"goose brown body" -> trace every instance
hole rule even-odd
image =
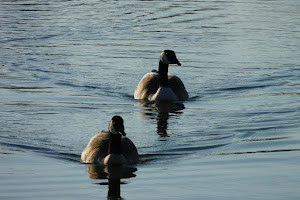
[[[95,134],[90,140],[88,144],[81,154],[81,158],[82,162],[87,163],[113,164],[135,164],[139,162],[138,152],[133,142],[129,138],[124,135],[120,135],[119,143],[115,141],[111,141],[111,137],[115,137],[119,132],[119,130],[116,131],[115,128],[109,128],[109,131],[102,131]],[[113,142],[120,147],[111,147],[114,146],[110,144]],[[116,126],[112,122],[113,118],[109,126]],[[121,132],[125,134],[124,131]]]
[[[166,50],[161,53],[159,64],[159,71],[154,70],[144,75],[135,90],[134,94],[134,98],[137,99],[152,101],[171,100],[169,101],[183,100],[188,99],[188,94],[183,83],[179,77],[175,75],[168,72],[169,64],[176,64],[180,66],[182,65],[177,59],[174,51],[170,50]]]

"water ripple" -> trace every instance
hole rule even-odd
[[[5,136],[28,141],[28,146],[13,146],[21,149],[52,153],[60,158],[59,152],[78,156],[94,132],[106,128],[110,117],[117,114],[124,116],[130,135],[140,148],[142,156],[158,158],[162,156],[175,160],[179,157],[196,154],[209,155],[231,152],[262,152],[266,149],[294,149],[287,139],[298,142],[295,136],[299,127],[298,117],[299,111],[299,57],[297,49],[299,45],[299,16],[296,1],[265,1],[241,3],[237,1],[166,1],[162,2],[146,1],[56,1],[38,2],[28,0],[24,1],[1,1],[0,12],[1,22],[0,41],[1,45],[0,74],[0,99],[1,133]],[[165,49],[174,49],[183,67],[171,66],[168,71],[181,77],[191,98],[177,106],[164,109],[158,105],[135,105],[139,103],[133,99],[134,89],[143,75],[153,69],[157,69],[160,52]],[[45,145],[45,141],[51,142],[49,149],[38,148]],[[273,142],[277,142],[288,147],[278,148]],[[260,140],[262,149],[255,146]]]

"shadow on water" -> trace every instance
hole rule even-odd
[[[162,137],[168,137],[167,128],[168,130],[168,122],[170,115],[170,113],[181,114],[181,110],[185,109],[184,104],[177,102],[140,102],[135,106],[143,107],[147,109],[142,109],[142,113],[146,116],[150,116],[152,118],[156,119],[157,123],[157,134],[161,136]]]
[[[0,148],[2,146],[4,146],[10,149],[10,150],[19,151],[23,152],[30,151],[42,154],[45,156],[52,158],[68,161],[76,163],[80,162],[79,161],[80,155],[73,153],[67,152],[63,152],[55,150],[50,148],[38,146],[22,144],[13,143],[3,142],[1,140],[0,144]],[[4,139],[6,137],[0,137],[0,139]]]
[[[88,164],[87,166],[86,164],[87,170],[85,171],[89,174],[89,178],[97,180],[101,179],[108,180],[108,182],[103,182],[97,183],[95,184],[102,185],[108,185],[108,190],[107,199],[122,199],[121,196],[121,184],[127,184],[126,182],[122,182],[121,179],[127,178],[131,178],[137,176],[133,173],[137,171],[137,168],[129,166],[124,166],[118,165],[112,166],[96,165]]]

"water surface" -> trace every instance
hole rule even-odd
[[[80,163],[80,154],[92,136],[98,131],[106,129],[112,116],[120,115],[124,118],[127,135],[137,146],[142,162],[120,177],[121,196],[126,199],[144,198],[149,199],[230,199],[234,198],[253,199],[295,199],[299,198],[300,131],[300,67],[299,62],[300,2],[296,0],[286,1],[157,1],[7,1],[0,2],[0,117],[0,167],[0,197],[4,199],[40,199],[44,196],[48,199],[70,199],[86,197],[106,199],[108,193],[109,177],[115,174],[107,169],[95,170],[100,173],[97,179],[89,173],[89,167]],[[170,66],[169,71],[181,77],[191,98],[187,101],[170,104],[152,104],[134,100],[133,92],[143,75],[153,69],[157,69],[160,52],[165,49],[173,49],[183,66]],[[57,184],[66,189],[56,193],[48,191],[57,191]]]

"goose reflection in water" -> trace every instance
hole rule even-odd
[[[185,109],[184,104],[183,104],[179,102],[144,102],[140,101],[136,106],[147,108],[142,111],[142,113],[146,116],[150,116],[150,118],[152,118],[156,119],[157,123],[157,134],[161,136],[162,137],[168,137],[167,128],[168,130],[168,120],[170,116],[170,112],[171,113],[181,114],[181,110]]]
[[[133,173],[137,171],[137,168],[129,166],[115,165],[106,165],[108,166],[102,165],[94,165],[90,164],[92,165],[87,165],[87,171],[86,171],[89,175],[90,180],[91,179],[108,179],[108,183],[106,182],[97,183],[97,184],[102,185],[108,185],[108,192],[107,199],[122,199],[121,196],[121,184],[126,184],[126,182],[121,182],[121,179],[127,178],[131,178],[137,176]]]

